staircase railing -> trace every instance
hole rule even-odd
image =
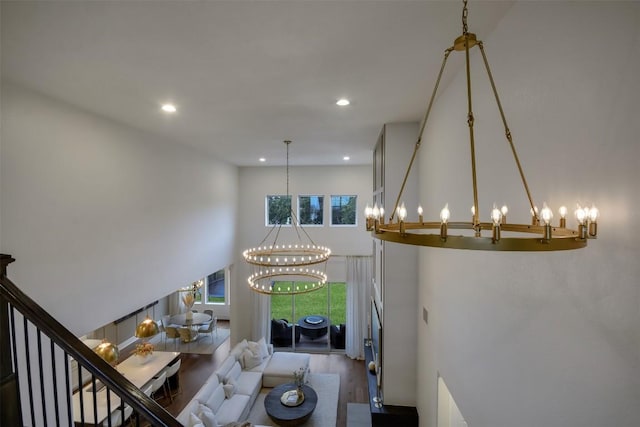
[[[7,277],[7,265],[15,261],[10,255],[0,254],[0,426],[28,426],[32,427],[101,425],[111,427],[123,424],[130,415],[138,426],[143,420],[152,426],[178,427],[182,426],[175,418],[85,345],[79,339],[24,293]],[[98,393],[106,394],[107,418],[98,420],[97,405],[105,400],[97,398]],[[75,375],[70,367],[72,360],[77,364],[77,398],[73,399]],[[92,386],[90,392],[82,392],[86,384],[86,377]],[[104,389],[96,386],[100,383],[104,385]]]

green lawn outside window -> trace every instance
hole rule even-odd
[[[283,318],[289,320],[289,322],[294,323],[301,317],[309,315],[322,315],[330,318],[330,323],[338,325],[342,323],[346,323],[346,284],[342,282],[328,283],[325,287],[319,290],[295,296],[295,319],[293,316],[293,311],[292,300],[294,296],[288,295],[271,295],[271,308],[272,318],[279,319]],[[290,286],[292,282],[276,282],[274,286]],[[328,293],[328,287],[331,287],[331,303],[329,307],[327,303]]]

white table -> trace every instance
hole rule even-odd
[[[131,356],[116,366],[116,370],[120,373],[137,387],[142,389],[146,384],[150,383],[154,376],[167,366],[181,354],[177,352],[154,351],[151,358],[144,364],[140,364],[136,356]],[[85,423],[91,424],[94,420],[94,416],[93,393],[91,392],[92,384],[89,384],[80,391],[73,394],[74,418],[74,422],[81,422],[80,399],[80,393],[82,393]],[[96,406],[98,423],[104,421],[110,413],[107,407],[107,389],[104,387],[96,393]],[[109,393],[111,409],[111,412],[118,410],[121,400],[114,392]]]

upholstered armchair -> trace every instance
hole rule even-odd
[[[287,319],[272,319],[271,324],[271,342],[274,346],[279,347],[286,347],[292,345],[292,329],[295,329],[295,341],[297,344],[300,340],[300,328],[296,327],[297,325],[290,324]]]
[[[345,349],[346,328],[346,324],[340,324],[340,326],[335,325],[331,325],[330,330],[330,341],[333,348],[338,349]]]

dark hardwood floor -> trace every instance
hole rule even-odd
[[[322,373],[337,373],[340,377],[340,387],[337,418],[337,426],[345,427],[347,422],[347,402],[368,403],[367,382],[364,361],[358,361],[350,359],[343,354],[312,354],[310,364],[311,372]],[[158,401],[174,416],[178,415],[197,392],[206,380],[226,358],[230,350],[229,339],[211,355],[181,354],[182,363],[180,374],[181,393],[174,397],[173,402],[163,398]],[[218,328],[229,328],[229,321],[218,321]]]

